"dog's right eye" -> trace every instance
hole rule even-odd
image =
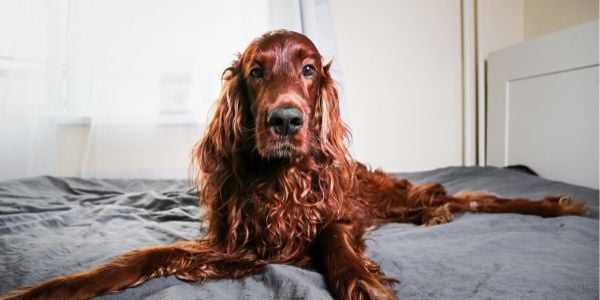
[[[256,67],[257,68],[253,68],[250,72],[250,75],[255,78],[260,78],[264,77],[264,72],[262,68]]]

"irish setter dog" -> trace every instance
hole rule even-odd
[[[200,203],[205,211],[209,226],[207,235],[199,239],[135,250],[97,267],[81,272],[52,279],[40,284],[16,289],[2,299],[30,299],[35,298],[84,299],[136,286],[152,278],[174,275],[184,281],[242,277],[258,272],[269,263],[287,264],[321,271],[333,297],[341,299],[393,299],[397,293],[391,286],[397,281],[385,276],[376,263],[367,257],[363,236],[367,231],[387,222],[408,222],[428,226],[450,222],[456,213],[475,212],[528,214],[549,217],[584,214],[585,206],[566,197],[548,197],[539,201],[523,199],[504,199],[492,194],[475,192],[449,195],[439,183],[416,185],[406,180],[392,177],[378,170],[373,171],[352,159],[346,146],[348,130],[340,118],[338,95],[329,71],[331,63],[323,64],[321,55],[313,43],[303,34],[281,30],[267,33],[252,42],[223,74],[223,87],[214,116],[204,136],[193,151],[193,162],[198,171],[197,181]]]

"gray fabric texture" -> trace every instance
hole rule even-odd
[[[598,191],[548,180],[514,171],[488,167],[451,167],[424,172],[395,174],[417,182],[442,182],[450,192],[483,190],[509,197],[542,198],[546,195],[570,195],[589,204],[590,214],[586,217],[564,217],[545,219],[539,217],[510,214],[465,214],[456,218],[452,223],[426,228],[408,224],[387,224],[367,235],[368,255],[379,263],[386,274],[402,282],[395,286],[401,299],[598,299]],[[126,251],[145,246],[168,243],[200,236],[202,231],[196,197],[187,182],[174,180],[88,180],[72,178],[36,177],[0,182],[0,294],[18,286],[35,283],[59,275],[79,271],[108,260]],[[200,283],[186,283],[171,277],[155,279],[135,288],[100,298],[112,299],[332,299],[321,275],[316,272],[283,265],[269,265],[261,273],[237,280],[213,280]]]

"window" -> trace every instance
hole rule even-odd
[[[220,75],[235,57],[235,51],[241,51],[254,38],[269,28],[268,1],[244,1],[240,0],[212,1],[179,0],[173,1],[148,0],[80,0],[67,2],[68,18],[66,33],[65,78],[66,85],[65,112],[67,116],[89,116],[95,114],[106,116],[128,117],[200,114],[204,117],[218,95],[221,83]]]

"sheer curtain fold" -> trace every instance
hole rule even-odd
[[[60,3],[65,1],[23,0],[6,0],[0,4],[0,33],[2,37],[0,44],[0,179],[4,179],[57,173],[57,162],[56,115],[61,111],[62,89],[61,72],[63,72],[60,53],[64,53],[64,37],[60,34],[65,25]]]

